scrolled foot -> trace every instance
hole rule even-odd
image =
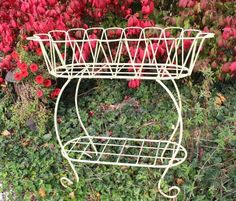
[[[160,181],[158,183],[158,189],[161,195],[162,194],[164,197],[172,199],[177,197],[180,192],[180,188],[176,186],[173,186],[168,189],[167,193],[164,192],[161,187],[161,182],[164,180],[160,179]]]
[[[159,191],[164,197],[166,197],[172,199],[177,197],[180,191],[180,188],[176,186],[173,186],[168,189],[168,194],[164,193],[160,188]]]
[[[73,184],[73,182],[69,179],[66,177],[62,177],[60,180],[62,186],[66,188],[67,188]]]

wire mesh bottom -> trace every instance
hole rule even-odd
[[[94,136],[88,137],[82,137],[76,138],[67,142],[64,146],[65,152],[62,154],[70,159],[73,162],[113,165],[130,166],[144,167],[161,168],[172,167],[177,165],[183,162],[187,158],[187,153],[184,147],[174,142],[162,140],[137,139],[127,138],[106,137],[100,136]],[[96,146],[97,151],[93,149],[91,141]]]
[[[51,74],[57,77],[66,78],[70,77],[77,78],[93,78],[116,79],[134,79],[153,80],[157,79],[161,80],[178,79],[183,78],[189,76],[189,72],[188,68],[182,66],[174,65],[165,65],[165,69],[161,65],[153,64],[146,64],[145,66],[135,65],[140,68],[133,72],[129,72],[130,64],[99,64],[87,63],[85,64],[78,64],[61,66],[56,68]]]

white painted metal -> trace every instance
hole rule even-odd
[[[94,28],[86,29],[79,28],[66,31],[57,30],[49,32],[48,34],[37,34],[27,39],[39,42],[41,47],[48,71],[55,77],[68,79],[62,88],[56,102],[54,116],[55,129],[58,141],[60,145],[62,154],[68,161],[78,183],[79,179],[77,172],[73,163],[89,163],[113,165],[122,165],[140,167],[158,168],[165,169],[158,183],[159,192],[164,196],[168,198],[176,198],[180,191],[179,187],[175,186],[169,187],[168,192],[164,192],[161,187],[164,178],[170,168],[180,164],[187,158],[187,151],[181,144],[183,132],[183,124],[181,112],[182,108],[180,94],[174,79],[179,79],[190,75],[199,54],[202,48],[203,43],[206,38],[212,38],[215,34],[207,33],[193,29],[184,29],[176,27],[172,27],[163,29],[155,27],[143,28],[136,27],[122,28],[99,28]],[[131,79],[154,80],[162,86],[168,94],[173,102],[177,112],[178,118],[177,122],[168,140],[141,139],[133,138],[122,138],[102,136],[91,136],[84,126],[79,112],[78,103],[78,91],[80,84],[82,78],[117,79]],[[75,102],[77,117],[85,135],[68,141],[63,143],[60,137],[57,120],[58,107],[61,96],[64,90],[69,83],[74,78],[78,79],[75,94]],[[163,82],[163,80],[170,80],[173,84],[177,95],[176,99],[174,95]],[[65,177],[61,177],[61,184],[66,187],[74,182]],[[138,152],[132,153],[126,151],[130,148]],[[141,54],[139,48],[143,48]]]

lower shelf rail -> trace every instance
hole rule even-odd
[[[97,164],[117,165],[126,166],[148,167],[155,168],[164,168],[176,166],[180,164],[185,160],[187,156],[187,152],[185,148],[175,142],[164,140],[139,139],[133,138],[123,138],[100,136],[92,136],[88,137],[86,136],[73,139],[64,144],[64,149],[63,154],[66,154],[68,158],[72,162],[90,163]],[[96,148],[98,150],[94,150],[92,143]]]

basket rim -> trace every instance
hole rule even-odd
[[[77,42],[88,41],[98,41],[103,42],[110,41],[110,42],[114,41],[127,40],[132,41],[132,40],[136,41],[145,40],[174,40],[183,39],[181,40],[194,39],[212,38],[216,35],[215,34],[210,32],[205,32],[201,30],[195,29],[187,29],[179,27],[176,27],[172,26],[164,28],[158,27],[144,27],[146,28],[139,27],[135,27],[131,26],[133,27],[124,27],[126,28],[118,27],[110,27],[106,28],[100,27],[92,27],[87,29],[83,28],[74,28],[66,30],[62,30],[58,29],[52,30],[47,33],[37,33],[30,37],[27,37],[27,40],[31,40],[40,42],[40,41],[44,42],[48,41],[57,42],[62,42],[73,41]],[[111,30],[120,30],[122,31],[121,36],[121,37],[116,38],[118,39],[107,39],[109,38],[103,39],[99,38],[95,39],[88,39],[90,38],[84,39],[71,39],[69,35],[70,32],[75,31],[84,31],[84,35],[88,34],[89,31],[93,31],[94,30],[100,30],[102,31],[102,35],[108,31]],[[153,37],[135,38],[127,38],[125,34],[123,33],[130,29],[138,29],[143,33],[141,34],[145,34],[145,31],[150,30],[155,30],[160,31],[160,34],[164,36],[160,37]],[[176,37],[166,37],[166,32],[164,32],[168,30],[177,30],[181,31],[180,36]],[[52,36],[53,33],[64,33],[66,38],[68,39],[65,40],[54,40]],[[196,32],[197,34],[195,37],[191,36],[184,36],[184,34],[190,32]],[[43,36],[49,37],[46,39],[42,39]],[[124,34],[125,38],[123,37],[122,37]]]

